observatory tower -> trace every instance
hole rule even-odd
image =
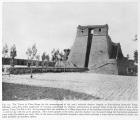
[[[80,26],[80,24],[77,28],[77,33],[75,41],[71,49],[70,56],[69,54],[68,62],[71,62],[74,66],[79,67],[84,67],[88,68],[91,72],[103,73],[112,74],[118,74],[117,61],[118,59],[122,59],[123,57],[122,51],[119,43],[113,43],[110,38],[108,34],[108,26],[107,24],[105,25],[98,25]]]

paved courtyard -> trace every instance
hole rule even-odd
[[[44,73],[40,74],[34,74],[32,79],[31,79],[29,74],[27,75],[3,75],[2,77],[2,81],[8,83],[12,83],[29,85],[33,86],[46,87],[61,88],[71,90],[76,92],[80,92],[95,96],[96,96],[104,100],[137,100],[138,95],[137,97],[138,92],[137,87],[137,80],[138,78],[134,76],[127,76],[107,75],[99,74],[89,73]]]

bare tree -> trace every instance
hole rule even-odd
[[[31,65],[31,61],[32,53],[32,49],[30,48],[28,48],[26,52],[26,54],[28,57],[28,64],[27,62],[29,68]]]
[[[138,63],[138,50],[135,50],[134,53],[134,59],[135,63]],[[137,34],[136,34],[133,40],[133,41],[137,42],[138,41]]]
[[[11,61],[11,66],[14,67],[14,59],[17,55],[16,47],[15,44],[11,47],[10,53]]]
[[[37,53],[37,50],[36,45],[35,43],[32,47],[32,59],[34,59]]]
[[[70,51],[70,49],[64,49],[64,56],[63,60],[66,61],[68,58]]]
[[[5,46],[4,45],[2,51],[3,58],[8,57],[8,47],[6,43]],[[4,63],[2,64],[2,71],[4,71]],[[3,61],[3,62],[5,62]]]
[[[48,63],[50,59],[49,54],[46,54],[46,52],[43,52],[42,57],[42,67],[46,65],[47,66],[46,64]]]
[[[30,66],[31,70],[31,79],[33,77],[32,72],[33,60],[34,60],[37,53],[37,51],[36,44],[35,44],[31,47],[33,48],[28,48],[26,52],[26,53],[28,56],[28,58],[31,62],[31,68]]]
[[[138,63],[138,51],[136,49],[134,52],[134,59],[135,63]]]
[[[58,53],[58,57],[59,61],[65,60],[64,59],[64,53],[62,51]]]
[[[40,66],[39,65],[40,55],[39,54],[35,56],[36,60],[36,67]]]
[[[8,57],[8,45],[6,43],[4,47],[3,45],[3,49],[2,52],[4,59],[7,55]]]
[[[59,58],[58,57],[59,53],[60,53],[58,48],[57,50],[53,49],[51,53],[52,55],[52,60],[53,62],[57,62]]]
[[[41,57],[42,59],[42,67],[44,67],[45,59],[45,57],[46,53],[44,51]]]
[[[50,58],[49,54],[46,54],[45,59],[45,63],[47,68],[48,66],[48,65]]]
[[[45,58],[48,62],[50,59],[50,57],[48,53]]]

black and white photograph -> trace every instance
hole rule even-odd
[[[2,77],[2,101],[30,101],[35,100],[48,101],[46,100],[59,101],[116,101],[138,101],[138,25],[138,6],[136,2],[3,2],[2,9]]]

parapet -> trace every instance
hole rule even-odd
[[[106,25],[90,25],[84,26],[78,25],[78,27],[76,28],[81,29],[88,29],[86,28],[90,29],[101,28],[107,28],[108,30],[108,24],[104,24]]]
[[[108,25],[106,24],[104,25],[91,25],[83,26],[79,25],[77,28],[77,35],[80,36],[88,36],[89,34],[96,35],[108,35]]]

